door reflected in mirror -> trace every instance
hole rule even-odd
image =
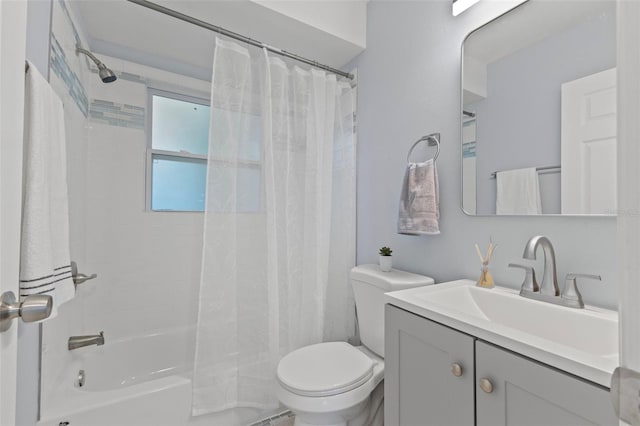
[[[468,215],[530,215],[551,214],[574,215],[614,215],[616,208],[616,1],[530,0],[471,33],[463,43],[462,102],[462,208]]]

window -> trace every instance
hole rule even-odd
[[[207,167],[210,167],[211,178],[215,185],[209,205],[213,212],[258,212],[262,210],[262,185],[261,118],[251,113],[213,108],[214,122],[220,123],[214,131],[213,139],[219,142],[214,145],[208,165],[208,146],[211,109],[207,100],[153,89],[149,89],[150,124],[148,128],[147,181],[147,207],[153,211],[205,211]],[[243,130],[236,134],[229,133],[229,122]]]
[[[148,141],[148,207],[154,211],[204,211],[206,184],[207,157],[209,132],[210,108],[206,100],[157,90],[149,90],[150,121]]]

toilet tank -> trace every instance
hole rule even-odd
[[[389,272],[383,272],[377,264],[366,264],[354,267],[351,271],[351,281],[354,294],[357,313],[360,337],[362,344],[380,356],[384,358],[384,293],[433,284],[435,280],[426,276],[393,269]]]

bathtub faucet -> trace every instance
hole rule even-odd
[[[93,345],[104,345],[105,340],[104,337],[104,332],[101,332],[97,335],[71,336],[68,341],[68,350],[74,350],[83,347]]]

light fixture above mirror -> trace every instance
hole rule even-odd
[[[460,14],[478,2],[480,1],[478,0],[453,0],[452,12],[453,16],[456,16]]]

